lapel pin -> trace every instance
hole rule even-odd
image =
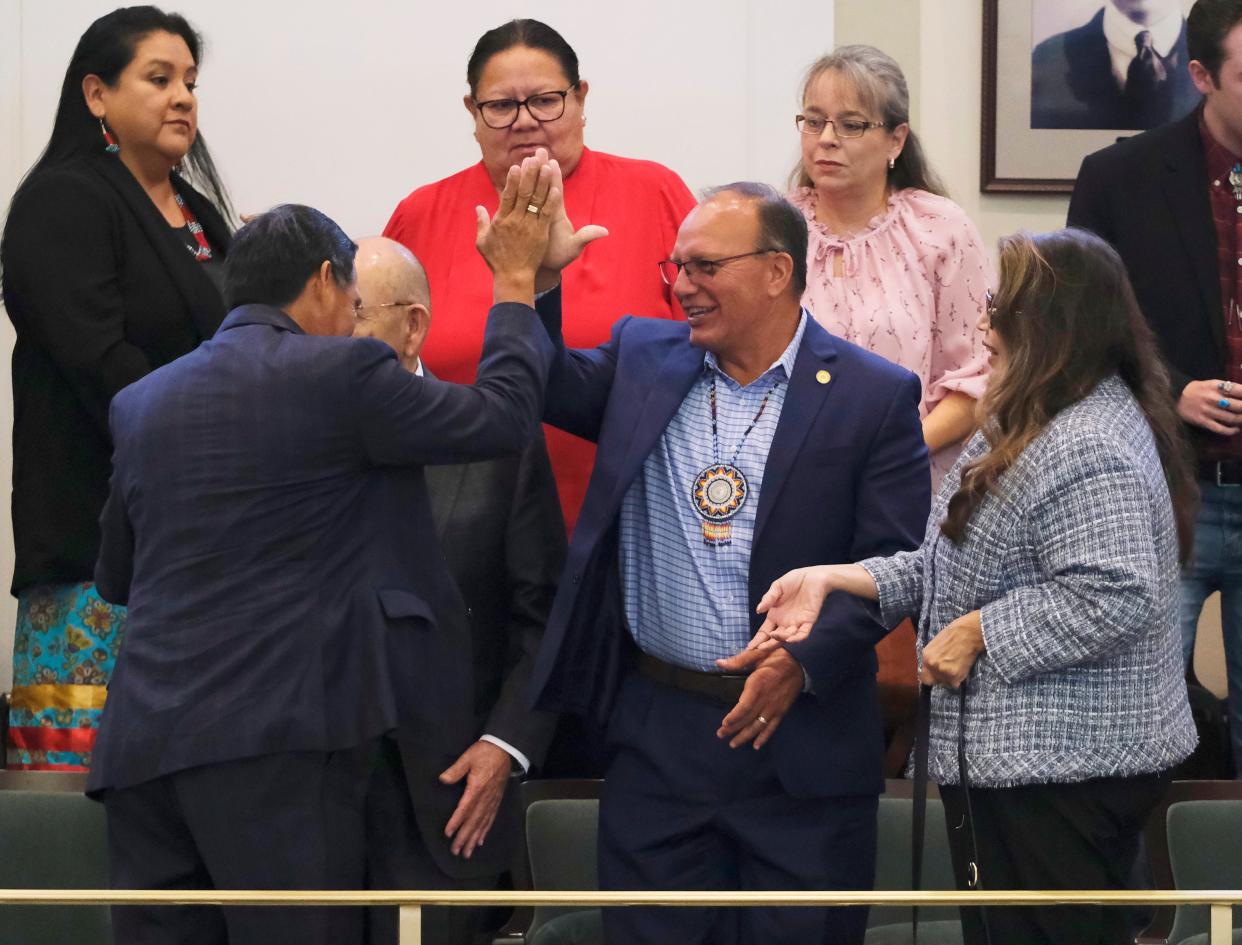
[[[825,370],[821,370],[816,373],[816,380],[821,385],[829,383],[831,379],[831,375],[829,371]]]

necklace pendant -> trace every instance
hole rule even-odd
[[[1233,196],[1236,201],[1242,201],[1242,164],[1235,164],[1231,170],[1228,179],[1233,191]]]
[[[730,545],[732,538],[732,524],[730,520],[741,510],[748,496],[749,486],[741,470],[731,463],[717,463],[703,469],[696,478],[691,488],[691,500],[696,512],[702,520],[701,529],[704,543],[710,546]]]

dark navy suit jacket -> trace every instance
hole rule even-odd
[[[749,601],[753,630],[762,622],[753,610],[774,579],[792,569],[813,564],[852,562],[919,546],[930,502],[929,465],[918,412],[920,385],[912,373],[832,335],[809,319],[764,472],[749,573]],[[629,668],[618,557],[618,514],[623,497],[703,368],[704,351],[690,346],[687,323],[627,317],[618,322],[608,343],[595,350],[567,351],[560,336],[559,297],[549,294],[537,306],[558,349],[549,380],[545,420],[598,444],[596,460],[532,683],[539,706],[608,718],[620,681]],[[844,594],[831,595],[809,640],[788,647],[808,673],[815,694],[800,695],[765,750],[772,750],[783,787],[793,796],[809,797],[882,791],[882,733],[875,678],[875,645],[886,632],[874,607]]]
[[[275,752],[346,749],[399,726],[403,755],[422,754],[430,780],[473,740],[469,639],[463,603],[440,553],[420,465],[469,461],[520,449],[535,435],[551,347],[531,308],[507,303],[491,311],[477,383],[470,388],[417,377],[401,368],[390,348],[376,340],[310,336],[278,308],[248,304],[232,311],[213,340],[118,393],[111,407],[114,467],[95,579],[104,599],[129,605],[128,623],[93,758],[88,790],[125,787],[189,767]]]
[[[1033,50],[1031,86],[1031,127],[1038,129],[1147,129],[1185,115],[1202,99],[1189,76],[1185,21],[1177,41],[1166,60],[1171,79],[1158,101],[1148,102],[1137,112],[1126,100],[1112,71],[1111,58],[1103,27],[1104,11],[1102,7],[1088,23],[1044,40]]]

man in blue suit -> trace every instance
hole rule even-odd
[[[614,889],[868,889],[874,880],[876,795],[883,789],[881,719],[877,700],[875,644],[886,632],[873,611],[844,594],[829,601],[822,612],[823,636],[770,653],[738,656],[759,624],[753,609],[772,581],[790,568],[814,562],[849,561],[917,546],[929,508],[929,469],[918,415],[919,383],[911,373],[825,332],[798,304],[805,284],[807,233],[802,215],[766,185],[735,184],[716,190],[684,221],[664,272],[687,316],[687,323],[623,318],[607,344],[595,350],[565,350],[555,293],[538,306],[557,349],[549,380],[545,419],[599,444],[596,462],[532,683],[540,707],[589,715],[606,724],[610,760],[600,805],[600,885]],[[861,943],[865,909],[606,909],[608,938],[619,943]]]
[[[350,338],[357,303],[353,244],[330,219],[310,208],[287,204],[260,216],[238,232],[226,271],[226,294],[232,309],[214,340],[124,390],[113,401],[114,470],[96,578],[101,596],[131,608],[87,787],[107,808],[112,884],[124,888],[361,888],[363,884],[363,802],[381,734],[396,729],[439,770],[473,740],[469,635],[460,631],[465,608],[438,548],[420,465],[479,459],[522,448],[536,433],[552,348],[532,309],[535,275],[547,245],[552,171],[531,158],[506,189],[495,221],[480,221],[480,244],[495,272],[495,294],[476,385],[460,386],[412,376],[382,341]],[[161,942],[347,945],[361,941],[363,910],[122,908],[113,913],[117,939],[130,945]]]

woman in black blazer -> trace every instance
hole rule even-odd
[[[14,767],[84,769],[88,764],[97,721],[123,628],[126,611],[99,600],[91,583],[110,468],[109,403],[118,390],[210,338],[224,317],[221,270],[230,239],[227,198],[198,129],[195,94],[201,40],[184,18],[149,6],[119,9],[95,21],[79,41],[65,76],[50,142],[13,197],[0,251],[4,304],[17,332],[12,365],[14,394],[13,517],[16,560],[12,591],[18,598],[8,761]]]

